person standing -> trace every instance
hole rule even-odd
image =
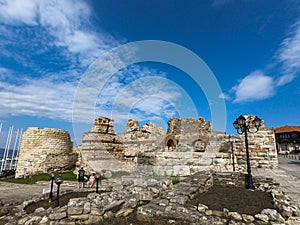
[[[82,166],[80,170],[78,170],[78,188],[82,187],[83,189],[84,187],[84,181],[85,175],[85,171],[83,167]]]

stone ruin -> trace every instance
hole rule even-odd
[[[114,120],[106,117],[96,118],[90,131],[83,135],[82,145],[75,148],[67,131],[49,128],[42,129],[29,127],[23,135],[20,150],[19,159],[16,171],[16,177],[30,176],[39,173],[47,173],[54,170],[61,171],[74,168],[76,160],[78,166],[84,166],[86,170],[99,172],[108,171],[127,171],[138,176],[188,176],[197,172],[206,170],[223,171],[232,171],[233,158],[238,171],[246,171],[246,157],[244,135],[232,136],[220,131],[213,130],[211,122],[207,122],[202,118],[171,118],[168,122],[167,132],[150,121],[141,127],[138,121],[130,119],[127,123],[124,133],[117,134],[114,127]],[[251,167],[266,167],[273,168],[278,166],[274,129],[264,127],[263,121],[258,133],[248,135]],[[226,140],[234,137],[235,140],[232,147]],[[251,120],[254,116],[250,115],[246,119]],[[233,157],[231,149],[235,149]]]
[[[112,179],[102,180],[100,187],[100,193],[90,192],[85,192],[87,197],[78,197],[69,199],[66,205],[61,205],[60,207],[48,208],[41,207],[37,208],[33,211],[27,208],[38,203],[41,199],[38,198],[26,201],[21,204],[7,210],[0,210],[0,224],[74,224],[128,224],[132,221],[131,217],[139,224],[163,224],[186,225],[195,224],[208,225],[213,224],[218,225],[229,224],[233,225],[266,224],[281,224],[298,225],[300,221],[299,213],[299,209],[293,201],[287,196],[284,193],[276,182],[271,178],[267,178],[255,176],[253,180],[254,184],[259,191],[267,193],[275,206],[269,208],[257,207],[255,211],[245,213],[241,210],[237,210],[228,205],[226,208],[218,207],[219,209],[211,208],[200,201],[194,201],[197,197],[206,192],[214,186],[227,187],[233,187],[245,188],[245,173],[240,173],[203,171],[181,179],[179,183],[173,185],[169,178],[162,178],[158,179],[150,178],[141,181],[124,176],[120,179]],[[119,222],[112,222],[119,219]]]
[[[148,123],[140,127],[137,120],[129,120],[123,134],[116,134],[112,119],[101,117],[96,119],[90,131],[84,134],[82,144],[77,150],[79,155],[80,166],[84,166],[89,170],[99,172],[105,170],[117,171],[122,170],[130,171],[132,175],[124,176],[120,179],[103,180],[100,186],[102,193],[91,193],[86,197],[70,199],[66,206],[46,209],[38,208],[31,214],[25,213],[23,209],[30,201],[24,202],[13,210],[17,212],[13,217],[8,214],[3,218],[7,221],[12,221],[16,224],[77,224],[94,224],[113,217],[125,217],[136,212],[136,218],[141,221],[154,223],[158,220],[163,220],[170,224],[271,224],[299,224],[299,210],[279,188],[277,183],[272,179],[260,177],[254,177],[253,181],[257,189],[271,194],[274,204],[274,209],[264,209],[257,214],[249,215],[223,209],[223,211],[214,210],[200,203],[191,207],[187,207],[188,202],[198,195],[205,192],[214,185],[232,185],[240,187],[245,187],[245,177],[246,161],[244,135],[232,136],[212,129],[210,122],[206,122],[203,118],[173,118],[169,120],[167,132],[152,123]],[[37,168],[41,171],[49,170],[55,167],[66,168],[66,162],[73,162],[66,157],[63,162],[57,160],[62,156],[73,158],[72,146],[68,132],[54,129],[47,129],[29,128],[24,134],[21,146],[19,170],[30,167],[30,174]],[[252,167],[267,167],[272,168],[278,166],[274,130],[270,128],[265,128],[263,122],[260,130],[254,134],[249,133],[249,148]],[[168,176],[189,176],[179,179],[179,184],[173,185]],[[232,157],[235,161],[238,172],[232,173]],[[225,141],[234,138],[232,145]],[[252,120],[254,116],[248,115],[246,120]],[[235,149],[233,157],[231,149]]]
[[[70,135],[68,131],[55,129],[51,128],[46,128],[42,130],[36,127],[30,127],[23,133],[21,142],[19,155],[18,162],[16,170],[16,178],[29,176],[40,173],[48,173],[57,170],[62,171],[67,170],[73,168],[77,159],[77,154],[73,152],[73,144],[71,140]]]
[[[100,172],[109,170],[114,171],[129,171],[137,176],[141,175],[156,176],[187,176],[197,172],[206,170],[227,171],[232,171],[233,157],[235,161],[236,169],[244,172],[246,168],[246,156],[244,139],[244,135],[233,136],[235,140],[232,146],[226,140],[233,137],[227,135],[224,132],[212,130],[211,122],[207,122],[202,118],[171,118],[168,122],[168,129],[166,134],[163,129],[150,122],[141,127],[138,121],[130,119],[127,124],[124,133],[116,134],[113,124],[114,120],[106,117],[101,117],[96,119],[91,130],[83,135],[82,145],[78,147],[81,154],[81,160],[80,164],[92,171]],[[258,132],[254,134],[249,133],[248,137],[251,166],[256,167],[266,167],[273,168],[278,166],[274,129],[272,128],[265,128],[263,122]],[[255,117],[248,115],[246,120],[251,120]],[[232,156],[232,147],[234,150],[234,156]]]

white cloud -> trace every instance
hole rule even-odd
[[[233,102],[239,102],[259,100],[269,98],[275,94],[275,88],[285,85],[293,81],[297,76],[300,71],[300,21],[299,21],[293,25],[289,34],[288,37],[283,40],[275,56],[276,61],[275,62],[276,67],[279,67],[281,74],[275,81],[272,77],[264,75],[262,71],[255,71],[250,74],[243,79],[239,84],[231,89],[235,92],[236,96]]]
[[[51,0],[0,0],[0,56],[8,58],[15,64],[9,68],[0,67],[0,94],[1,98],[0,107],[0,115],[27,115],[61,119],[69,121],[72,121],[72,106],[77,83],[83,73],[86,69],[103,51],[112,47],[116,46],[119,42],[107,33],[101,31],[95,32],[95,28],[91,22],[92,14],[90,7],[86,1],[68,0],[61,1]],[[87,102],[82,105],[82,109],[85,110]],[[19,71],[15,70],[17,67]]]
[[[31,41],[31,45],[26,45],[26,53],[35,54],[36,49],[31,49],[35,46],[42,49],[50,51],[54,48],[64,48],[67,50],[58,49],[54,49],[64,57],[70,60],[71,63],[79,63],[79,66],[87,66],[91,63],[105,50],[116,46],[119,42],[110,35],[104,32],[99,33],[93,32],[94,28],[90,20],[92,16],[90,7],[85,1],[67,0],[62,1],[48,0],[26,0],[22,1],[12,0],[0,0],[0,15],[1,23],[5,25],[6,30],[12,31],[11,33],[15,34],[18,33],[17,37],[20,43],[24,43],[20,39],[26,39]],[[11,45],[17,45],[12,40]],[[17,52],[19,46],[14,46]],[[26,26],[31,28],[26,30]],[[7,39],[4,35],[3,39]],[[10,34],[7,31],[6,35]]]
[[[30,79],[26,78],[28,79],[24,79],[22,85],[15,85],[0,81],[0,94],[1,98],[0,105],[0,116],[13,115],[26,115],[44,117],[55,119],[60,119],[64,120],[71,121],[72,106],[73,96],[76,87],[69,83],[55,83],[48,80],[36,79]]]
[[[276,84],[276,86],[282,86],[293,81],[296,76],[295,74],[287,74],[280,76]]]
[[[277,57],[278,62],[282,67],[282,71],[283,75],[279,78],[276,85],[281,86],[293,81],[296,76],[297,72],[298,74],[300,70],[300,21],[297,22],[297,23],[292,26],[292,31],[289,35],[289,37],[285,38],[282,42],[277,54],[276,59]]]
[[[0,10],[1,12],[0,17],[3,21],[1,22],[12,23],[24,23],[30,25],[37,25],[37,13],[36,13],[38,9],[37,1],[27,0],[21,0],[23,1],[15,0],[8,0],[10,1],[1,0],[0,3]]]
[[[274,95],[275,93],[274,86],[274,82],[272,77],[264,75],[261,71],[254,71],[241,80],[239,84],[233,88],[235,92],[236,96],[233,102],[240,103],[238,102],[243,102],[260,100],[268,98]]]

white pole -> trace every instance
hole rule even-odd
[[[2,123],[0,123],[0,134],[2,130]]]
[[[7,148],[9,140],[10,133],[11,129],[11,128],[10,126],[6,141],[6,143],[5,147],[4,152],[1,163],[1,167],[0,172],[2,172],[4,167],[5,157],[7,152]]]
[[[13,148],[13,152],[11,158],[9,169],[10,171],[12,169],[12,165],[14,160],[15,154],[16,149],[18,140],[19,130],[18,128],[15,138],[14,147]]]
[[[7,148],[6,155],[4,161],[4,168],[6,171],[7,161],[8,155],[10,148],[10,147],[12,136],[13,131],[14,127],[12,125],[10,131],[9,135],[9,139],[7,140],[9,140]]]
[[[23,128],[21,128],[20,135],[19,134],[19,139],[18,143],[17,150],[16,158],[14,167],[15,171],[17,166],[18,160],[20,149],[21,139],[22,141]]]

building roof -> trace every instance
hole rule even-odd
[[[300,126],[293,126],[285,125],[285,126],[277,128],[275,128],[275,133],[285,133],[296,132],[300,132]]]

